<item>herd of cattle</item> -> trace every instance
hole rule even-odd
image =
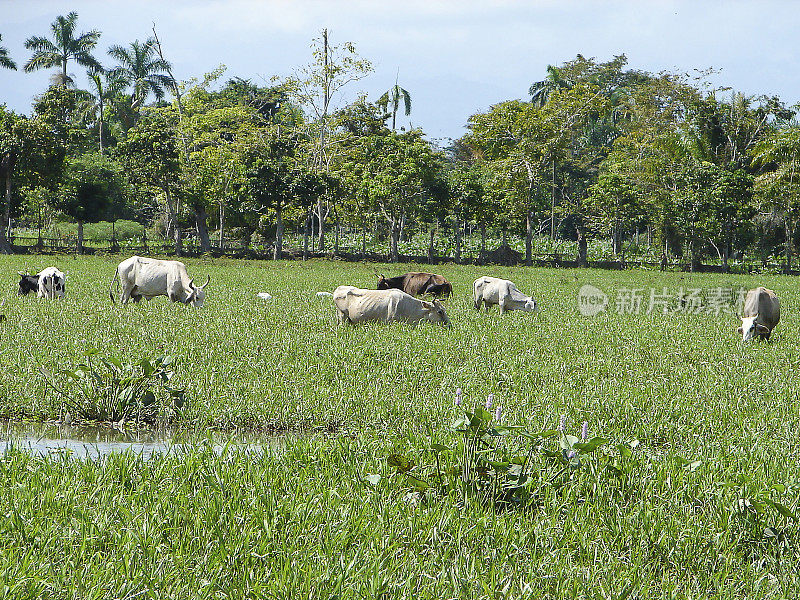
[[[446,311],[439,298],[451,297],[453,291],[452,284],[439,274],[411,272],[397,277],[387,278],[380,274],[376,290],[345,285],[337,287],[333,293],[321,292],[317,295],[332,296],[339,322],[353,324],[366,321],[397,321],[416,323],[424,320],[451,326]],[[210,276],[202,286],[196,286],[182,262],[134,256],[118,264],[109,289],[109,296],[114,303],[113,289],[116,282],[122,304],[132,300],[138,303],[143,297],[149,300],[157,296],[167,296],[171,301],[199,307],[203,305]],[[758,337],[768,340],[780,317],[780,303],[774,292],[762,287],[747,292],[742,313],[742,325],[738,329],[744,341]],[[536,311],[537,305],[533,298],[522,293],[512,281],[483,275],[473,282],[473,305],[478,311],[483,304],[487,311],[493,305],[498,305],[501,314],[509,310]],[[64,298],[67,275],[54,267],[49,267],[34,275],[20,272],[18,295],[35,292],[39,298]],[[432,296],[431,302],[415,297],[424,295]]]

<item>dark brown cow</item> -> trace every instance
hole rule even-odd
[[[384,290],[392,288],[401,290],[413,296],[419,296],[425,294],[429,294],[439,297],[449,297],[452,293],[452,285],[443,276],[436,274],[417,272],[410,272],[400,276],[389,278],[380,275],[377,286],[377,290]]]

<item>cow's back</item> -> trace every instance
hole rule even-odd
[[[356,323],[368,321],[395,321],[418,322],[423,316],[421,301],[398,289],[378,290],[372,290],[356,288],[352,286],[340,286],[334,292],[334,302],[338,311],[352,323]]]
[[[742,315],[744,317],[753,317],[758,316],[757,321],[772,330],[778,324],[780,317],[780,302],[775,292],[764,287],[760,287],[749,291],[745,299]]]

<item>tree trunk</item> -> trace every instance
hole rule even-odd
[[[723,247],[722,256],[722,265],[723,273],[729,273],[729,244],[726,243]]]
[[[788,216],[785,220],[785,234],[786,238],[785,245],[785,254],[786,258],[785,273],[790,275],[792,267],[793,241],[793,225],[790,218]]]
[[[525,251],[525,264],[528,266],[532,266],[532,249],[533,227],[533,217],[531,211],[529,210],[526,216],[526,228]]]
[[[310,211],[309,212],[306,219],[303,238],[303,260],[308,260],[308,253],[309,241],[311,225],[311,219],[312,219]]]
[[[284,225],[282,217],[282,207],[280,203],[276,207],[276,235],[273,256],[273,260],[280,260],[282,257],[282,246],[284,231]]]
[[[335,231],[334,240],[334,254],[339,254],[339,247],[340,225],[339,220],[335,210],[334,209],[335,222],[334,226],[335,228],[334,233]]]
[[[366,256],[366,227],[362,227],[362,247],[361,251],[362,257],[360,258],[364,259]]]
[[[224,220],[225,218],[224,203],[220,203],[219,216],[219,248],[220,252],[224,252]]]
[[[323,200],[320,196],[317,201],[318,232],[318,249],[321,253],[325,251],[325,235],[324,220],[327,215],[324,206]]]
[[[461,263],[461,253],[462,235],[461,224],[456,217],[455,232],[455,242],[454,259],[457,265]]]
[[[555,159],[552,162],[552,175],[551,198],[551,240],[555,241],[556,232],[555,215],[555,202],[556,196],[555,189],[555,176],[556,170]]]
[[[212,247],[207,225],[207,214],[204,205],[199,205],[194,207],[196,227],[201,247],[202,252],[207,253],[211,252]]]
[[[83,227],[84,223],[82,220],[77,220],[77,254],[83,254],[84,250],[84,231]]]
[[[174,251],[176,256],[181,256],[183,251],[181,226],[179,221],[177,208],[174,206],[171,191],[167,184],[163,189],[165,194],[168,218],[173,230],[174,246]],[[169,225],[167,229],[167,235],[169,232]]]
[[[180,223],[176,219],[174,227],[174,241],[175,255],[179,257],[183,255],[183,244],[182,229]]]
[[[391,221],[390,250],[390,258],[391,262],[395,263],[399,262],[398,244],[401,232],[400,221],[396,219]]]
[[[481,236],[480,262],[480,264],[484,264],[485,260],[486,250],[486,226],[485,222],[481,222],[480,226]]]
[[[12,154],[6,154],[0,162],[0,172],[5,171],[5,195],[2,222],[0,229],[0,253],[6,254],[10,254],[12,251],[11,245],[6,233],[10,226],[11,183],[11,177],[14,161]]]
[[[577,262],[580,267],[586,267],[588,264],[587,256],[588,254],[588,247],[587,240],[585,235],[580,229],[576,229],[578,240],[578,251]]]

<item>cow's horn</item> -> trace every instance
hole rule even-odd
[[[210,275],[207,275],[207,279],[206,283],[199,287],[201,288],[198,288],[202,290],[209,284],[210,280]]]

